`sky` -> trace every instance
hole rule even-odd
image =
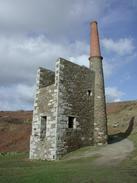
[[[39,66],[54,70],[56,59],[62,57],[78,64],[88,66],[90,31],[90,22],[94,20],[98,21],[98,26],[100,37],[101,51],[103,58],[103,62],[105,81],[105,89],[107,102],[113,102],[131,100],[137,100],[137,73],[136,75],[137,67],[137,0],[56,0],[0,0],[0,110],[29,110],[33,109],[33,102],[35,94],[35,87],[36,73]]]

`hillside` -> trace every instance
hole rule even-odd
[[[133,119],[132,133],[137,132],[137,101],[129,101],[127,102],[123,102],[111,103],[107,104],[107,108],[108,124],[108,130],[109,134],[113,134],[117,133],[124,132],[130,127],[131,122]]]
[[[8,111],[7,112],[1,111],[0,114],[0,152],[28,152],[29,150],[29,140],[31,131],[32,111],[18,111],[14,112]],[[128,101],[130,102],[125,102],[111,103],[107,104],[108,125],[108,131],[110,135],[110,137],[113,141],[113,136],[119,135],[121,137],[126,131],[128,129],[127,133],[132,133],[137,132],[137,101]],[[131,125],[132,122],[132,127]]]
[[[25,111],[7,112],[1,111],[0,114],[0,152],[24,152],[28,151],[29,147],[29,141],[31,130],[32,112],[33,111]]]

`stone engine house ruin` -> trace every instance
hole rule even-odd
[[[62,58],[60,58],[56,61],[55,72],[48,70],[44,68],[39,68],[37,73],[36,86],[36,93],[34,105],[32,128],[32,134],[30,140],[30,159],[43,159],[54,160],[59,159],[66,153],[84,146],[89,146],[97,144],[100,145],[107,143],[107,125],[106,108],[104,86],[104,81],[102,65],[102,59],[100,51],[99,37],[98,33],[97,22],[95,21],[91,23],[90,57],[89,60],[89,68],[75,64]]]

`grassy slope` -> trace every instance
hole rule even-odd
[[[117,166],[112,167],[104,166],[99,167],[94,165],[93,162],[94,158],[84,158],[77,160],[63,160],[58,162],[36,161],[30,161],[27,159],[28,155],[26,154],[14,154],[4,156],[6,157],[0,156],[0,183],[8,183],[6,182],[14,183],[46,183],[74,183],[137,183],[137,150],[135,150],[128,159]],[[135,134],[129,137],[135,142],[137,148],[137,134]]]
[[[78,160],[63,160],[58,162],[36,161],[28,161],[28,153],[12,154],[8,154],[4,156],[0,155],[0,183],[8,183],[6,182],[15,183],[73,183],[137,183],[137,142],[136,119],[135,117],[134,126],[134,133],[127,137],[132,140],[135,145],[135,149],[133,153],[124,161],[120,164],[116,166],[103,166],[99,167],[94,165],[93,161],[95,157],[94,158],[88,157],[90,158],[82,158]],[[116,106],[109,106],[108,115],[109,126],[109,130],[110,134],[117,133],[120,131],[125,131],[128,125],[130,118],[137,115],[137,103],[131,102],[133,103],[124,103],[116,104]],[[82,148],[82,149],[72,153],[73,155],[77,153],[79,154],[83,151],[87,150],[87,148]],[[120,124],[116,127],[113,127],[113,126],[116,121]],[[122,105],[119,107],[117,106]],[[113,104],[108,104],[111,105]]]

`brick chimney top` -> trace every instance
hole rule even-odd
[[[92,20],[94,21],[90,22],[90,24],[96,23],[97,25],[97,21],[96,20]]]
[[[90,57],[101,57],[100,47],[99,38],[98,29],[97,25],[97,21],[92,21],[90,24],[91,28],[90,39]]]

